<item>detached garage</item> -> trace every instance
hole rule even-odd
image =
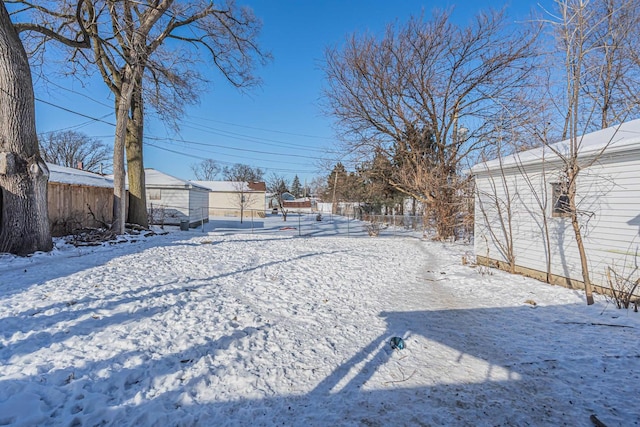
[[[145,171],[145,186],[147,194],[147,208],[154,224],[180,225],[186,221],[190,227],[194,227],[204,222],[208,222],[209,198],[209,189],[191,182],[174,177],[147,167]]]
[[[264,217],[266,200],[266,184],[262,182],[219,181],[218,181],[190,181],[209,190],[209,214],[212,216],[239,217],[252,218],[252,216],[259,216]]]
[[[479,264],[492,265],[572,288],[583,288],[580,258],[570,218],[563,208],[568,201],[563,191],[563,174],[564,162],[560,156],[568,152],[569,141],[564,141],[549,147],[543,147],[475,165],[472,169],[476,185],[475,208],[475,253]],[[576,203],[592,283],[599,292],[608,291],[607,273],[610,269],[634,282],[639,276],[640,248],[640,119],[581,136],[578,156],[581,169],[577,181]]]

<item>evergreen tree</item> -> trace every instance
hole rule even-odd
[[[303,190],[301,186],[300,181],[297,175],[296,175],[293,180],[291,186],[291,192],[294,197],[298,198],[302,196]]]

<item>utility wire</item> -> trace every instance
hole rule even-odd
[[[209,158],[215,157],[217,162],[220,157],[229,157],[235,159],[249,160],[261,162],[266,160],[264,157],[260,158],[251,157],[243,155],[242,156],[224,153],[217,151],[213,151],[200,148],[188,147],[184,147],[190,150],[199,152],[209,156]],[[308,167],[309,163],[296,163],[288,161],[285,163],[289,165],[294,165],[302,167]],[[155,140],[157,142],[152,146],[162,148],[164,147],[156,143],[161,142],[164,144],[171,144],[167,142]],[[145,147],[151,144],[147,141],[145,141]],[[175,144],[172,145],[175,147]]]
[[[256,150],[234,147],[230,147],[222,145],[210,143],[206,143],[182,139],[180,141],[185,143],[192,144],[209,147],[223,148],[223,149],[246,152],[269,155],[291,157],[308,159],[315,160],[325,160],[320,157],[300,155],[296,154],[286,154],[270,152],[266,151]],[[162,138],[150,136],[145,138],[158,141],[167,141],[167,138]]]
[[[51,85],[56,87],[60,89],[85,98],[99,105],[109,108],[113,109],[114,106],[103,102],[91,97],[85,93],[80,92],[76,90],[65,87],[45,77],[46,85]]]
[[[297,133],[257,127],[222,121],[196,116],[191,116],[191,117],[200,121],[204,121],[225,124],[231,126],[247,129],[257,130],[267,132],[301,137],[306,138],[321,139],[329,141],[335,141],[335,138],[321,136]],[[198,125],[209,129],[236,135],[248,138],[253,138],[257,140],[263,139],[264,141],[281,143],[308,149],[311,149],[301,144],[290,143],[247,135],[219,129],[199,124]],[[50,84],[71,93],[85,98],[99,105],[111,108],[112,106],[98,100],[76,90],[67,88],[54,82],[47,80],[47,84]],[[36,98],[36,100],[52,105],[54,105],[40,99]],[[54,104],[55,107],[63,109],[65,108]],[[186,122],[194,123],[187,120]],[[72,111],[66,110],[64,110],[70,112]]]
[[[181,127],[190,128],[196,130],[204,130],[210,133],[235,139],[264,144],[267,144],[271,146],[282,146],[286,148],[297,148],[309,151],[324,152],[325,150],[320,149],[307,146],[307,145],[291,143],[248,135],[241,134],[225,130],[199,124],[191,125],[191,126],[182,124]],[[182,120],[181,123],[194,123],[187,120]]]
[[[255,127],[228,122],[215,120],[196,116],[191,116],[194,118],[211,122],[219,123],[237,127],[249,129],[269,132],[302,137],[318,139],[323,139],[333,141],[334,139],[329,137],[325,137],[305,134],[301,134],[283,131]]]
[[[275,156],[280,156],[300,158],[321,161],[346,162],[342,159],[328,159],[320,157],[291,154],[285,154],[267,151],[249,149],[233,147],[217,144],[206,143],[181,139],[174,139],[152,136],[145,137],[144,144],[151,146],[158,149],[198,159],[205,160],[206,158],[200,156],[192,155],[162,147],[150,143],[149,139],[161,142],[181,141],[187,144],[191,144],[209,147],[213,147],[230,150]],[[114,123],[103,120],[113,113],[110,113],[100,118],[90,116],[39,98],[35,98],[37,101],[72,114],[89,119],[92,121],[106,124],[115,127]],[[264,169],[275,170],[286,172],[300,172],[295,170],[287,169],[265,167]],[[219,155],[232,156],[228,154],[214,153]],[[271,131],[280,133],[291,134],[287,132]],[[246,157],[239,157],[242,159],[249,159]],[[265,160],[263,159],[250,159],[253,160]],[[300,163],[300,166],[307,166]],[[223,136],[231,137],[232,136],[222,135]]]
[[[72,110],[41,99],[36,97],[35,100],[45,104],[76,115],[98,122],[99,122],[115,127],[115,123],[108,122],[99,118],[94,117],[81,113]]]
[[[233,147],[217,144],[206,143],[195,141],[180,139],[179,141],[192,144],[214,147],[237,151],[278,156],[305,158],[313,160],[332,160],[314,156],[308,156],[296,154],[286,154],[269,151],[255,150]],[[114,123],[103,120],[103,118],[99,118],[84,114],[42,99],[36,98],[37,101],[51,106],[72,114],[87,118],[93,121],[103,123],[115,127]],[[168,141],[171,139],[167,137],[167,138],[155,136],[148,136],[144,139],[151,139],[159,141]],[[106,115],[107,116],[112,115],[110,114]]]
[[[146,143],[146,145],[165,151],[200,160],[207,160],[206,157],[199,156],[163,147],[150,143]],[[303,172],[307,172],[312,173],[313,171],[309,170],[291,169],[287,169],[267,167],[257,166],[262,169],[281,172],[299,173]],[[233,165],[236,163],[230,162],[226,162],[217,160],[215,161],[224,165]]]

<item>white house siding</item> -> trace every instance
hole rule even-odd
[[[189,188],[167,188],[147,187],[147,191],[148,195],[147,200],[148,209],[152,209],[156,212],[161,208],[164,213],[164,223],[178,225],[183,220],[188,220],[191,225],[196,224],[202,221],[208,221],[208,191],[204,190]],[[152,198],[152,194],[157,195],[159,192],[160,198]]]
[[[190,220],[192,224],[203,221],[208,222],[209,212],[209,191],[204,189],[192,188],[189,192],[190,196],[189,200],[190,216]]]
[[[239,217],[243,213],[245,218],[249,218],[252,216],[264,215],[266,207],[266,198],[265,191],[260,189],[256,189],[256,185],[260,185],[264,186],[264,183],[251,183],[235,181],[190,181],[199,186],[206,187],[209,191],[209,199],[208,203],[210,216],[218,216]],[[243,195],[245,200],[243,207],[240,202]]]
[[[239,196],[233,192],[210,192],[209,197],[209,210],[211,216],[239,216],[238,198]]]
[[[265,192],[257,191],[259,192],[247,191],[243,193],[237,192],[217,192],[211,191],[209,195],[209,207],[210,215],[215,216],[227,216],[240,217],[240,198],[243,194],[245,198],[244,214],[250,216],[252,210],[257,216],[257,212],[265,213]]]
[[[477,188],[475,218],[475,252],[477,256],[503,262],[508,261],[495,240],[505,241],[497,212],[489,203],[493,194],[505,201],[506,197],[503,183],[507,184],[511,198],[513,215],[512,219],[515,262],[517,266],[540,272],[542,278],[547,269],[546,261],[547,257],[542,212],[533,192],[538,194],[543,201],[548,198],[546,209],[551,243],[551,274],[582,281],[580,261],[573,230],[569,218],[552,217],[552,183],[557,182],[561,163],[550,158],[544,162],[513,162],[503,165],[504,179],[499,164],[494,163],[487,168],[481,165],[474,167]],[[594,284],[608,288],[605,273],[608,266],[615,267],[618,272],[630,272],[640,247],[640,142],[620,150],[611,149],[611,154],[606,153],[596,163],[582,170],[577,181],[577,201],[579,210],[583,212],[580,219],[583,226],[583,236],[590,269],[590,275]],[[489,232],[487,222],[492,225],[496,237]],[[482,202],[487,213],[486,220],[482,213]]]
[[[147,209],[153,212],[153,221],[157,223],[172,224],[176,225],[186,220],[192,225],[208,220],[208,189],[181,179],[165,174],[149,167],[145,170],[147,201]]]
[[[147,201],[148,209],[152,209],[156,211],[161,208],[164,212],[164,223],[177,225],[182,220],[190,220],[190,199],[189,190],[184,188],[175,188],[151,187],[147,186]],[[155,195],[159,192],[160,196],[158,199]]]
[[[630,271],[636,261],[640,261],[636,256],[640,247],[640,225],[638,221],[640,213],[640,147],[636,151],[614,156],[603,161],[589,169],[581,181],[581,187],[588,196],[583,198],[584,206],[579,207],[595,214],[587,223],[585,230],[585,244],[593,277],[600,276],[600,280],[603,284],[607,281],[604,276],[607,266],[614,266],[619,272],[623,270]],[[598,192],[604,193],[603,197],[597,197]]]

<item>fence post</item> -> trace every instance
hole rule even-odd
[[[299,210],[298,212],[298,218],[299,226],[298,224],[299,238],[301,235],[301,214]]]
[[[201,207],[201,222],[202,230],[203,234],[205,232],[204,227],[204,209],[205,208]]]
[[[253,235],[254,233],[254,211],[252,208],[251,213],[251,229]]]
[[[393,235],[395,238],[396,234],[396,222],[395,213],[392,214],[393,230]]]
[[[349,239],[350,235],[350,216],[347,216],[347,236]]]

